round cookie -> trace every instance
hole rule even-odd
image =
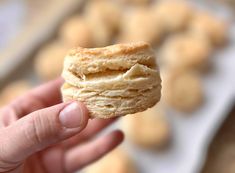
[[[189,26],[189,31],[193,33],[197,37],[204,37],[208,39],[212,44],[218,46],[222,45],[226,42],[227,38],[227,25],[220,19],[213,16],[212,15],[205,12],[197,12],[199,13],[195,13]]]
[[[107,46],[111,41],[113,37],[113,36],[117,31],[118,30],[121,18],[121,11],[118,5],[111,1],[107,1],[95,0],[97,1],[92,1],[86,6],[85,11],[85,17],[91,29],[93,40],[95,45],[93,46],[98,47]]]
[[[140,113],[138,113],[133,116],[126,116],[126,117],[122,119],[123,128],[127,138],[128,139],[132,142],[140,146],[140,147],[154,149],[161,149],[165,147],[169,143],[170,139],[170,126],[165,116],[165,113],[163,108],[161,105],[157,105],[152,108]]]
[[[2,89],[0,93],[0,99],[1,97],[0,105],[4,105],[8,103],[17,97],[23,94],[30,89],[31,89],[31,86],[28,81],[24,80],[18,80],[20,81],[15,81],[9,84]]]
[[[163,85],[162,96],[164,101],[170,106],[180,111],[187,112],[191,112],[198,108],[201,104],[202,104],[204,95],[203,94],[202,83],[200,78],[197,73],[190,71],[165,71],[162,76],[163,82],[162,87]]]
[[[119,148],[113,151],[96,162],[86,168],[85,169],[84,173],[106,173],[104,172],[111,173],[137,173],[137,171],[132,161],[127,155],[124,150],[122,150]]]
[[[175,32],[184,29],[187,25],[192,15],[192,10],[190,6],[187,2],[182,0],[182,1],[179,0],[175,1],[167,0],[163,0],[161,1],[156,3],[156,4],[153,10],[154,10],[155,15],[161,22],[161,24],[164,28],[167,33],[170,32]]]
[[[51,43],[42,48],[38,53],[35,58],[35,62],[34,63],[36,72],[40,77],[43,80],[47,81],[55,78],[59,76],[60,76],[61,73],[63,68],[63,63],[64,57],[66,54],[68,50],[68,47],[63,44],[55,41]]]
[[[199,71],[206,69],[204,68],[207,67],[211,53],[212,52],[210,44],[205,39],[199,38],[196,37],[189,34],[180,34],[171,37],[165,42],[160,52],[161,56],[161,59],[164,65],[169,68],[186,69],[200,70]]]
[[[92,47],[93,43],[92,37],[91,34],[91,30],[87,23],[85,19],[80,16],[74,16],[70,18],[62,25],[59,34],[60,39],[66,44],[72,46],[88,47]]]
[[[150,107],[154,106],[159,100],[161,95],[161,80],[155,59],[155,55],[149,44],[142,42],[136,42],[138,43],[124,44],[119,44],[101,48],[85,49],[87,48],[76,48],[71,50],[65,58],[64,69],[62,75],[66,82],[62,88],[62,92],[64,101],[73,100],[78,100],[84,102],[88,109],[91,117],[104,118],[111,118],[128,114],[132,114],[138,112],[143,111]]]
[[[152,12],[149,8],[145,7],[141,7],[143,8],[137,8],[133,10],[126,14],[126,16],[123,21],[122,25],[121,25],[119,42],[130,42],[143,41],[147,42],[151,44],[158,44],[162,40],[163,34],[163,29],[160,24],[159,22],[154,16]]]

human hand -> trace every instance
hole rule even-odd
[[[123,134],[119,131],[114,131],[109,134],[90,141],[96,134],[106,127],[111,124],[114,120],[100,120],[96,119],[92,120],[88,120],[88,112],[86,108],[82,103],[78,102],[61,103],[60,94],[59,90],[62,83],[62,79],[59,79],[34,89],[23,96],[16,99],[8,105],[0,109],[0,172],[15,173],[69,173],[80,169],[101,157],[121,143],[123,139]]]

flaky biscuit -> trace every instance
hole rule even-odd
[[[57,41],[53,41],[55,42],[50,43],[42,48],[38,53],[35,58],[34,66],[37,74],[38,74],[41,79],[46,81],[49,80],[53,79],[59,76],[60,75],[63,68],[63,63],[64,57],[66,54],[68,50],[68,47],[65,45]]]
[[[140,113],[138,113],[132,116],[126,116],[126,117],[122,119],[122,123],[123,129],[126,135],[127,139],[141,147],[145,148],[154,149],[161,149],[165,147],[169,143],[170,139],[170,127],[169,123],[166,118],[164,109],[162,105],[155,105],[154,107]]]
[[[74,16],[70,18],[61,26],[59,33],[60,38],[64,43],[69,45],[72,46],[91,47],[93,46],[93,40],[91,30],[86,20],[80,16]]]
[[[150,5],[148,4],[152,1],[150,0],[116,0],[119,1],[122,3],[129,4],[134,5],[132,4],[137,5]]]
[[[212,44],[218,46],[222,45],[226,42],[227,38],[227,31],[228,29],[226,23],[219,18],[216,17],[208,13],[204,12],[197,12],[193,17],[191,23],[190,21],[189,30],[198,37],[204,37],[208,39]]]
[[[163,86],[162,95],[163,99],[168,105],[177,110],[185,112],[191,112],[195,110],[202,104],[204,97],[202,85],[202,82],[198,74],[192,71],[187,71],[171,70],[169,71],[164,71],[163,75],[162,76],[163,81],[162,86]]]
[[[64,101],[73,100],[78,100],[84,102],[90,112],[91,117],[108,118],[130,114],[146,110],[148,108],[156,104],[160,100],[161,81],[155,60],[155,55],[149,44],[142,42],[137,43],[112,45],[107,47],[90,49],[78,48],[71,50],[65,58],[64,69],[62,75],[66,82],[62,88],[62,92]]]
[[[105,23],[111,30],[115,31],[119,26],[119,25],[121,18],[121,10],[118,4],[114,3],[116,2],[109,1],[95,0],[97,1],[92,1],[86,6],[85,13],[86,17],[92,22],[101,21]]]
[[[162,40],[163,34],[163,29],[159,20],[158,21],[152,12],[148,7],[140,7],[142,8],[137,8],[133,10],[126,14],[125,18],[123,20],[120,30],[119,42],[129,42],[144,41],[153,44],[158,44]]]
[[[112,1],[108,1],[96,0],[97,1],[92,1],[86,6],[84,16],[86,19],[91,29],[91,34],[93,38],[94,46],[95,47],[99,47],[106,46],[110,44],[113,38],[113,36],[117,31],[118,30],[121,18],[121,11],[118,5]]]
[[[172,0],[162,0],[156,4],[154,9],[156,17],[161,20],[161,24],[165,29],[166,32],[175,32],[184,29],[187,25],[192,15],[192,10],[190,6],[186,1],[182,0],[170,1]]]
[[[185,69],[191,69],[200,71],[204,70],[207,66],[209,61],[209,58],[212,52],[211,46],[209,42],[208,43],[206,39],[196,37],[190,34],[180,34],[171,37],[165,42],[160,52],[162,60],[162,61],[166,67],[170,68]]]
[[[134,164],[125,151],[119,148],[117,149],[116,149],[99,160],[86,168],[84,171],[84,173],[124,173],[136,173],[138,172],[135,167]]]

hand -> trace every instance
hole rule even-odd
[[[70,173],[80,169],[101,157],[121,143],[123,139],[123,134],[119,131],[114,131],[109,134],[90,141],[95,135],[115,120],[100,120],[96,119],[92,120],[88,120],[88,112],[86,108],[82,103],[78,102],[61,103],[60,94],[59,90],[62,83],[62,79],[58,79],[49,83],[32,90],[23,96],[16,99],[11,103],[0,110],[0,172],[15,173]]]

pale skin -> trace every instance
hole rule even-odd
[[[0,109],[0,172],[9,173],[71,173],[81,169],[98,159],[113,149],[121,143],[123,139],[123,132],[116,130],[107,134],[94,139],[94,138],[98,133],[116,120],[102,120],[96,119],[90,120],[86,107],[81,103],[76,101],[65,103],[61,103],[61,98],[59,90],[62,83],[62,79],[57,79],[32,90],[20,97],[16,99],[4,107]]]

